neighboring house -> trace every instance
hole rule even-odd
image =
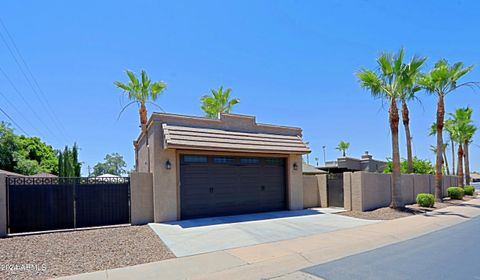
[[[361,171],[383,173],[384,168],[387,162],[374,159],[371,155],[370,156],[367,150],[364,155],[362,155],[360,159],[356,158],[346,157],[340,157],[335,161],[327,161],[324,166],[319,167],[319,169],[326,171],[330,173],[341,173],[351,171]]]
[[[474,172],[470,174],[472,182],[480,182],[480,173],[479,173]]]
[[[26,176],[18,173],[17,173],[9,171],[3,170],[0,169],[0,175],[13,176],[25,177]]]
[[[255,117],[229,114],[222,114],[220,119],[215,119],[159,113],[153,113],[145,128],[134,143],[136,155],[136,172],[153,173],[153,218],[155,222],[202,217],[303,208],[302,155],[311,152],[301,138],[303,131],[299,128],[262,124],[256,124]]]
[[[95,177],[99,178],[120,178],[121,176],[110,174],[106,173],[108,174],[103,174]]]
[[[302,171],[304,175],[313,175],[322,174],[326,174],[329,172],[322,170],[321,170],[317,167],[311,165],[304,162],[303,161],[302,167]]]
[[[52,178],[57,178],[58,176],[53,174],[42,172],[43,173],[39,173],[34,175],[27,176],[30,177],[37,177]]]

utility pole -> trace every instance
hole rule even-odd
[[[323,151],[324,163],[324,167],[326,164],[326,146],[324,145],[322,147]]]

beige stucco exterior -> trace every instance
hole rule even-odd
[[[134,172],[130,174],[131,198],[131,223],[134,225],[140,225],[148,223],[153,221],[153,215],[154,217],[153,208],[153,178],[151,173],[146,173]]]
[[[185,154],[232,155],[236,156],[277,157],[282,157],[286,159],[287,165],[286,171],[288,208],[292,210],[303,209],[303,192],[302,155],[306,152],[297,152],[273,151],[269,149],[251,151],[236,147],[231,149],[223,148],[216,149],[212,147],[206,149],[202,149],[196,146],[177,148],[170,148],[164,134],[165,124],[173,126],[187,126],[192,128],[215,129],[231,132],[246,133],[257,133],[263,135],[298,137],[301,144],[301,129],[292,127],[257,124],[254,117],[237,115],[223,114],[220,119],[215,119],[167,114],[154,113],[139,137],[134,143],[136,158],[136,172],[152,173],[153,222],[157,222],[177,220],[181,218],[180,192],[181,188],[180,175],[180,155]],[[167,161],[171,166],[170,170],[166,168]]]

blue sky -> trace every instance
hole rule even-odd
[[[124,155],[130,169],[134,163],[133,141],[139,133],[137,108],[132,107],[116,120],[121,107],[120,91],[112,84],[116,80],[125,81],[124,69],[147,70],[152,79],[165,81],[169,87],[157,102],[167,112],[201,116],[199,97],[221,85],[232,88],[234,96],[242,99],[233,112],[257,116],[257,122],[297,126],[303,128],[305,140],[310,142],[313,152],[310,158],[319,157],[323,163],[322,145],[326,146],[327,161],[340,155],[334,148],[340,140],[351,142],[349,155],[360,156],[366,149],[377,158],[384,159],[392,153],[386,107],[358,86],[354,73],[362,67],[375,68],[375,58],[381,50],[395,51],[404,46],[408,56],[415,54],[429,57],[426,70],[439,58],[479,65],[464,79],[480,81],[480,4],[476,1],[294,1],[80,1],[9,1],[2,4],[0,16],[41,88],[34,91],[22,74],[4,43],[0,39],[0,65],[27,102],[23,100],[0,72],[0,90],[15,108],[0,95],[0,104],[30,135],[37,135],[57,148],[75,141],[79,144],[81,160],[91,167],[108,153],[118,152]],[[422,158],[435,159],[428,147],[436,141],[427,135],[428,128],[435,119],[436,98],[421,93],[419,102],[410,103],[411,125],[415,154]],[[480,93],[464,88],[446,98],[447,112],[468,104],[474,108],[474,119],[478,125]],[[471,156],[473,169],[480,170],[480,147],[472,145]],[[406,156],[402,127],[402,157]],[[480,135],[473,141],[480,145]],[[6,37],[5,30],[0,27],[0,33]]]

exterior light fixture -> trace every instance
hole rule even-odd
[[[168,159],[165,164],[165,168],[168,170],[170,170],[172,167],[171,163]]]
[[[296,162],[294,163],[293,164],[293,168],[294,170],[298,170],[298,166]]]

